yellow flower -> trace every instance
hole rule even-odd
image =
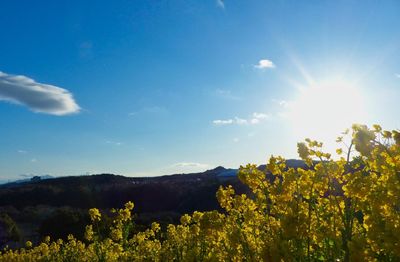
[[[96,208],[93,208],[89,210],[89,215],[92,222],[100,221],[101,219],[101,215],[100,211]]]
[[[298,153],[301,159],[302,158],[304,160],[308,158],[310,154],[310,152],[308,148],[305,143],[301,142],[297,144],[298,149]]]
[[[191,219],[192,218],[188,215],[186,214],[182,216],[180,220],[181,224],[184,225],[188,225],[190,223]]]
[[[31,248],[32,246],[32,242],[30,241],[26,241],[25,245],[27,248]]]
[[[92,225],[87,225],[86,227],[85,234],[85,238],[89,241],[93,240],[94,233],[93,230]]]
[[[160,229],[160,225],[158,223],[154,222],[151,224],[151,228],[154,232],[158,232]]]
[[[44,242],[48,244],[49,242],[50,244],[50,236],[46,236],[44,239]]]
[[[126,209],[131,210],[135,207],[134,206],[133,202],[130,201],[126,203],[125,206]]]
[[[115,228],[111,230],[111,236],[113,240],[118,241],[122,239],[123,238],[122,231],[122,230],[118,228]]]

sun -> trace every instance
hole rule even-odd
[[[327,80],[325,81],[315,82],[306,87],[299,88],[299,93],[295,100],[288,104],[288,117],[296,136],[301,139],[308,137],[322,141],[331,140],[339,135],[344,130],[349,127],[354,123],[362,123],[366,118],[366,111],[364,95],[361,89],[349,81],[339,80]]]

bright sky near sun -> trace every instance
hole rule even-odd
[[[0,81],[0,180],[15,179],[31,175],[48,175],[58,176],[108,172],[130,176],[148,176],[206,170],[221,165],[235,168],[248,162],[262,164],[272,154],[296,159],[296,143],[306,137],[323,140],[330,151],[338,134],[353,123],[380,124],[387,129],[400,128],[400,66],[400,1],[327,1],[256,1],[223,0],[101,1],[31,1],[7,0],[1,2]]]

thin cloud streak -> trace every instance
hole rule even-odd
[[[216,3],[219,8],[224,9],[225,9],[225,4],[223,0],[216,0]]]
[[[233,124],[233,120],[232,119],[229,119],[225,120],[213,120],[213,124],[218,125],[226,125]]]
[[[122,145],[122,143],[120,142],[113,141],[107,140],[106,143],[107,144],[118,146]]]
[[[178,162],[180,163],[176,163],[172,165],[171,166],[171,167],[176,168],[206,168],[210,165],[206,164],[199,163],[193,162]]]
[[[237,117],[236,117],[233,119],[227,119],[223,120],[219,119],[218,120],[214,120],[211,122],[215,125],[234,125],[232,124],[241,125],[253,125],[258,124],[267,119],[271,116],[270,115],[263,113],[254,112],[249,119],[245,119]]]

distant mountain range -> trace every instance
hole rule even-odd
[[[34,176],[23,178],[24,179],[13,180],[7,179],[9,180],[0,179],[0,185],[5,184],[10,184],[15,183],[19,184],[20,183],[24,183],[37,180],[42,180],[56,178],[53,176],[48,175],[45,175],[41,176]]]
[[[219,177],[233,177],[237,175],[238,169],[225,168],[221,166],[215,168],[204,172],[184,174],[167,175],[156,177],[125,177],[128,178],[132,178],[133,180],[137,179],[142,180],[142,179],[149,180],[156,180],[159,178],[164,178],[168,176],[172,178],[173,177],[179,175],[185,175],[190,176],[202,174],[213,174]],[[7,186],[32,182],[37,182],[41,180],[54,179],[62,179],[66,177],[56,177],[49,175],[43,175],[41,176],[33,176],[21,179],[15,180],[10,180],[0,179],[0,185],[7,185]],[[299,167],[303,168],[306,167],[305,163],[301,160],[294,159],[285,160],[288,167],[298,168]],[[261,169],[265,169],[265,165],[260,165],[259,168]]]
[[[126,178],[139,179],[150,179],[150,180],[168,176],[186,175],[207,174],[214,174],[219,177],[232,177],[237,175],[238,169],[225,168],[219,165],[218,167],[204,172],[196,173],[183,174],[167,175],[156,177],[128,177]],[[0,186],[3,185],[8,184],[8,186],[18,184],[33,182],[37,182],[41,180],[65,178],[66,177],[56,177],[49,175],[44,175],[40,176],[33,176],[21,179],[15,180],[10,180],[0,179]],[[294,159],[290,159],[286,161],[287,166],[295,168],[301,167],[303,168],[307,165],[301,160]],[[261,169],[265,169],[265,165],[260,165],[259,168]]]
[[[231,184],[239,191],[243,193],[247,192],[248,188],[240,182],[237,176],[238,169],[228,169],[220,166],[213,169],[198,173],[169,175],[156,177],[126,177],[118,175],[108,174],[62,177],[54,178],[49,176],[33,178],[0,185],[0,206],[10,205],[20,208],[37,205],[58,206],[68,206],[76,208],[89,208],[95,206],[101,208],[121,207],[125,202],[132,200],[136,202],[136,212],[149,212],[170,211],[182,213],[197,210],[207,210],[219,208],[214,195],[220,186]],[[305,167],[304,161],[299,160],[287,160],[287,167]],[[265,165],[260,165],[260,169],[265,171]]]

